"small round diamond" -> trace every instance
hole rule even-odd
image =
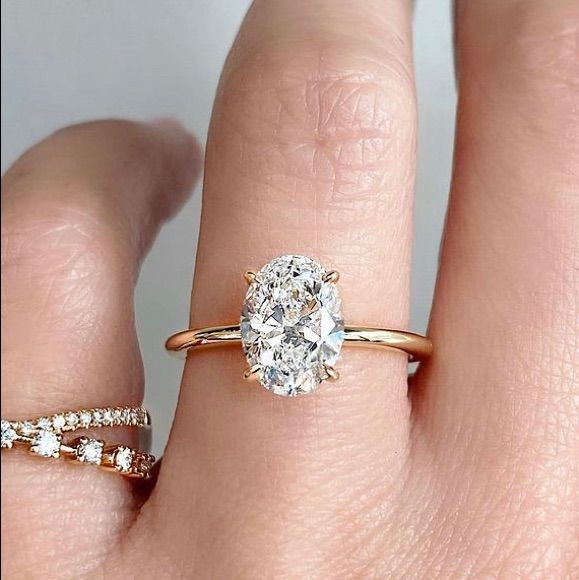
[[[103,413],[103,418],[102,420],[103,424],[107,425],[111,425],[113,422],[113,414],[111,409],[105,409]]]
[[[21,424],[20,430],[23,435],[31,435],[35,433],[36,429],[34,425],[31,422],[27,421]]]
[[[117,425],[120,423],[122,414],[120,409],[116,408],[112,410],[112,418],[113,424]]]
[[[60,452],[61,436],[51,431],[41,431],[36,433],[32,442],[30,449],[32,452],[44,457],[58,457]]]
[[[328,272],[318,263],[308,257],[288,255],[274,259],[258,272],[248,288],[241,316],[241,335],[243,347],[250,367],[254,369],[262,385],[278,395],[293,396],[313,391],[328,375],[327,369],[337,363],[344,337],[344,325],[341,313],[341,303],[336,285],[326,277]]]
[[[77,414],[72,412],[66,414],[66,422],[67,426],[72,427],[76,427],[79,422],[79,418]]]
[[[82,438],[76,450],[76,455],[78,460],[85,463],[96,464],[100,464],[102,459],[104,444],[102,441],[93,439]]]
[[[99,409],[95,409],[92,414],[93,416],[93,420],[92,422],[93,426],[100,426],[103,422],[103,411]]]
[[[133,450],[127,447],[120,447],[116,452],[114,458],[114,463],[117,469],[122,472],[129,472],[132,466],[134,454]]]
[[[65,426],[66,424],[66,420],[64,416],[62,415],[55,415],[52,420],[52,425],[55,430],[58,431],[62,430]]]
[[[89,427],[92,421],[92,415],[90,412],[86,411],[82,411],[79,415],[79,422],[82,427]]]
[[[41,417],[43,418],[39,418],[36,422],[36,426],[38,429],[45,430],[50,430],[52,427],[52,422],[49,418],[45,417]]]
[[[1,448],[12,448],[13,444],[17,437],[16,431],[13,428],[9,421],[1,420]]]

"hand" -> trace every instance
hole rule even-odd
[[[461,0],[457,7],[459,114],[453,187],[430,330],[436,353],[408,386],[405,357],[392,352],[343,349],[340,381],[303,398],[285,399],[240,380],[246,362],[238,349],[201,350],[188,360],[173,430],[156,483],[149,495],[110,474],[60,461],[42,461],[17,452],[2,452],[3,577],[259,579],[434,578],[576,579],[579,575],[579,64],[577,49],[579,7],[576,1]],[[348,321],[407,328],[416,124],[411,55],[411,8],[407,0],[259,0],[252,6],[225,67],[217,97],[207,149],[203,211],[190,320],[195,327],[237,321],[245,283],[241,273],[287,251],[311,255],[342,273],[340,288]],[[72,127],[56,133],[26,153],[5,175],[2,232],[3,416],[18,419],[68,408],[138,403],[142,397],[142,373],[134,327],[132,293],[140,262],[162,222],[177,210],[199,171],[200,154],[191,137],[169,122],[149,126],[109,120]]]

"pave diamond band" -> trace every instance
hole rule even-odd
[[[50,416],[42,416],[34,419],[21,421],[11,421],[2,419],[2,435],[1,448],[11,448],[11,442],[21,435],[26,436],[41,431],[50,431],[56,433],[74,432],[80,429],[87,429],[107,427],[148,427],[151,423],[148,411],[144,407],[120,406],[76,410],[57,413]]]
[[[166,342],[167,350],[177,352],[206,346],[241,343],[249,365],[244,375],[246,379],[257,380],[267,389],[278,395],[293,396],[311,392],[324,380],[335,380],[340,377],[335,368],[344,342],[354,345],[383,347],[404,352],[411,362],[425,360],[432,354],[432,343],[427,337],[404,331],[358,326],[344,325],[337,283],[340,275],[335,270],[326,270],[317,262],[304,256],[287,255],[275,258],[256,273],[251,271],[245,273],[248,288],[242,310],[240,324],[188,330],[173,335]]]

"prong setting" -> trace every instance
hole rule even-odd
[[[104,441],[86,437],[82,437],[77,440],[77,443],[75,449],[75,457],[77,461],[84,463],[97,465],[101,464],[104,446]]]
[[[47,457],[58,458],[60,455],[62,440],[62,435],[46,430],[48,431],[39,431],[35,433],[30,445],[29,450],[30,452],[43,457]]]
[[[249,367],[244,371],[243,376],[244,380],[251,382],[257,381],[259,377],[258,373],[261,369],[262,368],[258,365],[254,365],[254,366]]]
[[[327,380],[331,382],[333,382],[337,381],[340,377],[340,373],[333,367],[329,366],[325,366],[324,369],[327,375]]]
[[[256,273],[252,271],[247,271],[244,273],[244,277],[248,285],[249,285],[254,281],[256,277]]]
[[[334,284],[338,282],[340,277],[340,275],[338,271],[334,270],[330,270],[324,275],[323,280],[324,282],[328,282]]]

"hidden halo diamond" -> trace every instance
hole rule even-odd
[[[242,345],[249,364],[248,377],[255,376],[262,386],[276,394],[286,396],[294,396],[311,392],[324,380],[335,376],[334,366],[338,359],[344,338],[344,324],[341,312],[341,303],[336,285],[337,277],[312,259],[302,256],[286,255],[274,259],[262,268],[257,274],[247,273],[249,285],[243,306],[240,327]]]

